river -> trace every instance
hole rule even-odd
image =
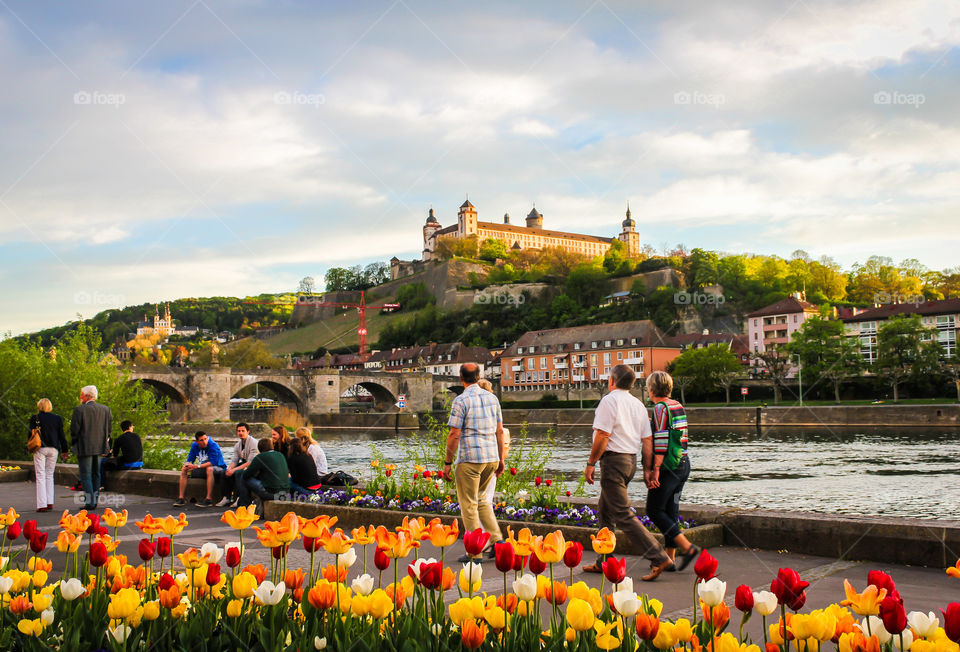
[[[749,432],[692,433],[690,447],[692,472],[681,499],[685,503],[857,515],[955,519],[960,501],[960,432],[914,432],[822,433],[771,432],[762,436]],[[399,460],[401,451],[396,434],[366,433],[333,434],[328,431],[317,435],[333,468],[357,474],[367,469],[372,443],[389,458]],[[587,457],[591,433],[584,429],[569,429],[554,437],[555,448],[546,476],[566,481],[568,488],[573,489]],[[636,482],[631,494],[638,499],[644,495],[643,484]],[[599,486],[586,487],[589,496],[598,494]],[[542,440],[543,432],[530,436]],[[413,438],[416,434],[398,435]]]

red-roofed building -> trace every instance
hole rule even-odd
[[[668,338],[669,343],[679,346],[683,350],[694,348],[704,348],[713,344],[726,344],[742,365],[748,366],[750,362],[748,336],[744,334],[726,333],[712,333],[708,332],[676,335]]]
[[[878,358],[877,334],[881,325],[893,315],[919,315],[923,326],[936,331],[936,337],[943,348],[945,358],[956,354],[957,327],[960,316],[960,297],[936,301],[924,301],[909,303],[891,303],[864,310],[854,315],[840,317],[845,325],[845,335],[859,338],[861,354],[868,363],[873,363]]]

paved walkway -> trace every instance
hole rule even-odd
[[[780,567],[792,567],[809,583],[807,609],[819,608],[844,599],[843,580],[847,577],[859,591],[864,587],[868,570],[878,568],[890,573],[896,582],[908,610],[935,611],[953,601],[960,601],[960,581],[946,576],[944,569],[882,565],[786,553],[723,546],[709,551],[720,561],[718,574],[727,584],[728,604],[732,605],[735,587],[746,582],[755,590],[769,590],[770,583]],[[185,511],[190,525],[175,539],[177,551],[189,546],[198,547],[207,542],[224,543],[237,540],[236,532],[219,521],[223,510],[189,505],[182,509],[172,508],[172,500],[107,492],[102,495],[101,508],[128,509],[128,525],[120,530],[121,550],[133,562],[137,561],[137,543],[142,536],[134,523],[148,513],[158,517]],[[75,512],[82,508],[82,499],[77,503],[79,494],[61,486],[57,486],[55,510],[48,513],[35,513],[34,483],[0,483],[0,510],[12,506],[21,514],[21,520],[36,519],[40,528],[51,533],[45,556],[54,563],[54,578],[62,566],[62,557],[53,545],[59,529],[58,522],[63,509]],[[629,556],[627,560],[627,574],[635,579],[635,589],[663,601],[665,618],[690,617],[694,576],[691,568],[681,573],[665,573],[654,583],[643,583],[638,578],[647,572],[648,564],[643,558]],[[247,549],[244,562],[269,564],[269,552],[259,545],[252,530],[247,530],[244,536]],[[490,562],[484,565],[483,590],[495,593],[502,591],[502,576]],[[288,566],[309,568],[309,556],[298,543],[291,547]],[[573,581],[583,580],[592,586],[599,586],[600,576],[585,574],[576,568]],[[447,566],[464,551],[461,539],[446,551]],[[424,542],[419,556],[439,558],[439,551],[428,542]],[[555,579],[569,581],[569,572],[563,565],[555,569]],[[756,640],[760,635],[759,618],[747,627]],[[333,557],[322,551],[315,556],[320,564],[332,563]],[[376,578],[376,571],[368,548],[368,569]],[[361,573],[359,560],[350,573],[350,579]],[[448,602],[458,598],[457,590],[447,593]],[[584,552],[584,562],[593,560],[590,550]],[[739,615],[735,614],[731,628],[739,624]],[[384,573],[384,581],[393,576],[391,569]]]

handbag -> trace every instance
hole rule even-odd
[[[41,428],[39,418],[36,418],[35,424],[31,429],[31,433],[27,443],[27,449],[29,453],[34,453],[42,447]]]

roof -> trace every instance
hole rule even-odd
[[[677,346],[685,348],[691,347],[698,348],[712,344],[728,344],[732,352],[739,354],[749,352],[748,336],[743,334],[719,332],[721,333],[696,333],[682,334],[669,337],[668,341]]]
[[[857,322],[887,319],[895,315],[943,315],[960,313],[960,298],[949,299],[911,303],[897,303],[885,304],[878,307],[868,309],[853,316],[841,317],[842,322]]]
[[[791,296],[746,315],[747,318],[773,315],[799,313],[802,312],[818,312],[817,306],[804,300],[801,300]]]
[[[532,209],[529,214],[528,212],[527,218],[542,218],[542,214],[538,212],[536,208],[534,206]]]
[[[538,346],[538,353],[557,353],[573,351],[573,343],[581,343],[583,351],[591,351],[590,342],[596,341],[600,342],[597,350],[607,348],[621,348],[628,346],[679,348],[670,342],[664,333],[650,320],[631,321],[534,331],[527,331],[504,351],[503,357],[516,356],[518,347]],[[615,346],[616,339],[623,339],[628,341],[633,338],[637,338],[638,344]],[[612,344],[608,347],[602,346],[605,340],[611,340]]]
[[[437,223],[437,220],[434,214],[434,209],[431,207],[428,214],[427,223]]]
[[[460,207],[461,209],[464,208],[475,208],[473,204],[467,199]]]
[[[413,360],[416,365],[421,358],[427,365],[443,363],[449,364],[471,362],[476,362],[480,364],[488,364],[492,357],[488,349],[481,347],[471,347],[465,346],[459,342],[438,344],[434,343],[422,346],[404,347],[391,350],[384,350],[371,355],[369,359],[370,362],[381,362]],[[447,355],[451,355],[450,360],[446,360]]]
[[[447,234],[456,232],[458,228],[458,224],[453,224],[435,231],[434,235],[437,236],[445,235]]]
[[[511,224],[503,224],[491,222],[478,221],[478,228],[489,230],[515,234],[529,234],[550,237],[564,238],[592,242],[610,243],[613,238],[606,238],[597,236],[550,230],[534,227],[528,227]]]

